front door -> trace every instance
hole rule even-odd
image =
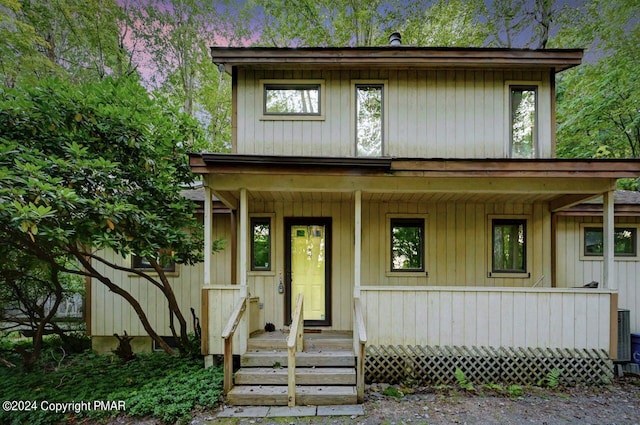
[[[303,312],[305,325],[316,326],[331,326],[331,299],[330,295],[331,281],[331,218],[285,218],[286,290],[286,303],[285,322],[290,324],[295,301],[299,293],[304,294],[304,305]]]

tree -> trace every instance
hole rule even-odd
[[[79,292],[78,276],[62,273],[57,264],[53,265],[39,260],[37,258],[9,248],[8,244],[1,244],[0,249],[0,254],[4,260],[0,264],[0,318],[3,325],[0,331],[4,331],[13,329],[30,330],[32,337],[32,349],[19,349],[25,369],[30,370],[35,364],[40,355],[43,345],[43,337],[46,332],[54,332],[63,337],[65,331],[59,327],[54,320],[59,307],[65,296]],[[0,237],[9,237],[4,231],[0,231]]]
[[[407,23],[401,28],[403,43],[420,46],[474,47],[483,46],[489,35],[490,29],[489,24],[480,22],[477,18],[486,14],[486,7],[482,0],[436,0],[433,4],[416,15],[407,17]]]
[[[209,48],[222,42],[229,44],[238,43],[246,33],[243,29],[242,15],[233,2],[228,5],[223,2],[210,3],[193,0],[174,0],[170,1],[152,0],[139,7],[130,7],[125,4],[131,29],[131,39],[135,40],[144,51],[143,57],[147,57],[148,61],[142,61],[137,65],[147,69],[147,83],[159,94],[165,95],[179,103],[186,114],[198,118],[202,125],[207,130],[209,142],[203,146],[194,146],[193,150],[209,149],[229,150],[231,142],[230,125],[231,86],[230,79],[211,62]]]
[[[122,11],[114,0],[68,0],[63,2],[51,0],[25,0],[18,3],[11,0],[1,0],[9,5],[5,7],[4,17],[8,22],[8,42],[3,48],[14,54],[6,59],[13,67],[4,67],[5,85],[11,86],[22,79],[33,80],[49,75],[56,75],[78,81],[100,78],[116,73],[129,74],[134,71],[125,65],[126,53],[123,49],[120,36],[120,24],[122,20]]]
[[[0,242],[7,251],[18,251],[37,259],[56,271],[94,278],[122,297],[133,307],[148,334],[169,353],[174,352],[157,334],[148,320],[140,302],[107,275],[100,272],[96,264],[136,274],[163,294],[170,310],[172,332],[184,345],[188,344],[186,322],[162,267],[168,260],[184,264],[193,264],[202,260],[202,231],[193,214],[193,203],[180,195],[181,187],[193,181],[186,156],[186,139],[198,140],[201,136],[195,122],[160,99],[153,99],[134,79],[108,79],[76,86],[58,79],[46,79],[35,85],[0,91],[0,226],[5,234]],[[154,268],[158,278],[141,271],[109,262],[99,254],[102,249],[110,249],[123,256],[134,254],[144,257]],[[179,331],[174,328],[174,319],[178,321]],[[70,262],[80,267],[69,267]]]
[[[562,73],[557,83],[558,101],[558,155],[562,157],[625,157],[640,158],[640,91],[637,82],[640,78],[640,47],[637,42],[640,37],[640,24],[634,14],[640,7],[640,1],[593,2],[588,9],[589,18],[582,27],[563,35],[569,40],[578,40],[589,45],[589,60],[578,68]]]
[[[385,1],[331,0],[320,2],[309,0],[254,0],[253,4],[248,2],[254,16],[254,20],[259,21],[261,30],[259,44],[277,47],[294,46],[370,46],[387,44],[389,34],[400,29],[405,23],[408,17],[419,13],[427,7],[429,1],[402,2],[398,0]]]

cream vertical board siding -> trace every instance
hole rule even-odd
[[[610,340],[610,299],[612,291],[600,290],[544,288],[408,287],[385,286],[381,287],[361,287],[361,294],[368,344],[373,345],[481,346],[504,347],[601,349],[608,351]]]
[[[208,344],[209,354],[224,354],[224,341],[221,337],[222,333],[228,322],[240,297],[240,290],[238,285],[223,285],[202,288],[208,297],[209,312],[208,317]],[[243,346],[246,345],[246,335],[243,335],[241,324],[236,331],[233,338],[233,354],[243,354]],[[246,308],[242,316],[242,322],[250,320],[251,310],[250,303],[248,299]]]
[[[546,204],[491,204],[452,202],[430,203],[390,202],[363,201],[362,214],[362,242],[363,246],[362,259],[362,285],[435,286],[481,286],[530,287],[542,276],[539,286],[551,286],[550,231],[550,217]],[[531,276],[517,277],[489,277],[490,267],[489,249],[490,239],[489,217],[499,218],[503,216],[528,218],[528,270]],[[390,217],[421,217],[425,218],[425,273],[390,272],[390,250],[387,232]],[[363,198],[371,198],[364,193]]]
[[[348,199],[343,202],[309,200],[305,194],[289,193],[292,201],[271,201],[253,200],[249,202],[250,214],[274,213],[274,251],[272,255],[272,270],[268,272],[251,272],[248,277],[248,283],[251,295],[259,298],[262,307],[259,312],[259,319],[262,328],[267,321],[273,323],[278,329],[285,325],[285,295],[278,292],[280,278],[284,279],[285,272],[284,253],[285,236],[284,219],[288,217],[328,217],[332,218],[331,293],[332,325],[327,329],[344,330],[352,330],[353,270],[353,233],[354,211],[353,200]]]
[[[124,298],[111,292],[107,287],[96,279],[92,279],[91,289],[92,293],[91,298],[92,305],[91,324],[92,336],[110,336],[116,333],[121,334],[126,330],[128,335],[137,336],[148,335],[134,310]],[[138,300],[146,314],[150,323],[159,335],[170,336],[169,317],[166,299],[158,289],[145,279],[135,276],[123,271],[110,269],[98,262],[94,261],[94,267],[102,274],[110,278],[114,283],[131,293],[134,298]],[[193,331],[192,320],[190,308],[194,308],[197,316],[201,317],[200,289],[203,281],[203,264],[192,266],[177,265],[177,273],[168,273],[168,278],[176,297],[178,303],[188,325],[189,331]],[[123,258],[117,255],[112,251],[102,251],[98,254],[107,261],[129,267],[130,258]]]
[[[125,329],[129,335],[138,336],[147,335],[135,311],[122,297],[109,291],[107,287],[96,279],[92,279],[91,288],[91,328],[93,336],[111,336],[115,333],[122,334]],[[159,335],[170,336],[168,307],[166,300],[159,290],[143,278],[121,271],[111,269],[96,260],[92,265],[101,273],[119,286],[130,292],[141,304],[151,324]],[[176,297],[179,306],[187,322],[189,331],[193,330],[190,308],[193,307],[198,317],[202,319],[201,308],[201,290],[204,280],[203,272],[204,264],[200,263],[193,266],[177,265],[177,273],[168,273],[168,278]],[[213,277],[215,284],[230,283],[230,252],[228,248],[213,255]],[[214,214],[214,238],[230,239],[229,214]],[[111,251],[102,251],[98,254],[109,262],[128,267],[130,266],[130,258],[124,258]]]
[[[590,223],[602,226],[602,217],[580,217],[558,216],[557,249],[558,253],[557,282],[557,287],[568,287],[581,286],[592,281],[603,282],[603,263],[601,259],[582,257],[583,247],[581,243],[581,224]],[[630,309],[631,333],[640,333],[640,257],[626,258],[616,256],[614,262],[616,270],[617,287],[619,293],[618,308]],[[616,217],[615,222],[616,226],[627,224],[640,224],[640,217]],[[640,243],[637,239],[636,244]]]
[[[551,122],[550,73],[545,71],[516,72],[483,70],[432,70],[386,71],[311,70],[291,71],[240,69],[238,73],[238,123],[237,154],[323,156],[346,157],[355,155],[353,98],[354,84],[359,80],[383,80],[387,82],[385,89],[386,103],[385,155],[393,157],[438,158],[508,158],[508,82],[538,84],[538,134],[539,156],[545,158],[551,157]],[[322,79],[325,84],[324,120],[262,120],[263,94],[260,88],[260,80]]]

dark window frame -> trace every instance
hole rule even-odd
[[[539,157],[539,85],[535,84],[511,84],[509,87],[509,112],[508,116],[509,122],[509,158],[515,158],[534,159]],[[534,130],[532,145],[533,155],[529,157],[514,156],[514,121],[513,98],[513,94],[515,90],[520,91],[533,91],[535,94],[534,117]]]
[[[274,116],[303,117],[307,116],[314,117],[319,117],[323,115],[322,106],[322,84],[318,83],[263,83],[263,116]],[[271,90],[316,90],[318,94],[317,99],[317,112],[290,112],[268,111],[267,107],[268,91]]]
[[[148,265],[145,264],[145,258],[141,256],[133,254],[131,257],[131,268],[141,271],[150,271],[155,272],[155,270],[150,264]],[[173,260],[171,262],[162,268],[163,271],[168,272],[176,272],[177,269],[176,264]],[[161,252],[164,250],[160,250]]]
[[[386,113],[385,106],[385,83],[381,82],[374,82],[370,83],[362,82],[363,83],[356,82],[354,85],[354,93],[355,97],[354,108],[354,114],[355,124],[354,128],[355,132],[355,155],[361,157],[371,157],[373,158],[385,156],[385,117]],[[380,109],[381,107],[380,122],[380,150],[379,155],[358,155],[359,145],[359,137],[358,133],[359,129],[358,122],[359,124],[358,115],[358,100],[359,102],[358,91],[361,88],[379,88],[381,97],[380,102],[381,102]]]
[[[491,274],[528,274],[528,263],[527,259],[528,251],[527,247],[528,243],[527,226],[527,219],[523,218],[493,218],[491,221]],[[496,225],[502,225],[504,226],[509,225],[522,226],[523,236],[524,237],[522,251],[522,269],[504,269],[496,267],[495,247],[496,245]]]
[[[250,227],[251,243],[250,262],[251,268],[250,266],[251,271],[257,271],[262,272],[267,271],[271,271],[272,261],[272,243],[273,239],[271,217],[263,217],[260,216],[256,217],[251,217],[250,222]],[[268,227],[268,266],[264,267],[256,266],[255,261],[255,241],[254,236],[255,234],[254,229],[256,225],[265,225],[265,223]]]
[[[622,252],[615,252],[615,242],[614,245],[614,257],[638,257],[638,227],[633,227],[618,226],[614,228],[614,243],[615,241],[615,233],[626,231],[631,231],[632,248],[634,250],[630,253]],[[603,253],[589,252],[587,250],[587,232],[590,231],[600,232],[602,244],[604,237],[604,231],[603,227],[593,226],[583,226],[583,256],[588,257],[603,257]]]
[[[425,272],[426,268],[425,247],[425,222],[424,218],[406,218],[396,217],[394,218],[390,218],[389,225],[390,236],[389,241],[389,250],[390,272],[396,273],[408,273]],[[417,227],[420,229],[419,256],[421,267],[419,268],[396,268],[394,265],[394,227]]]

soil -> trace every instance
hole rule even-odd
[[[365,397],[365,416],[339,417],[224,419],[215,418],[216,412],[204,412],[193,418],[192,425],[217,424],[251,425],[256,424],[312,424],[327,425],[331,424],[388,425],[413,424],[547,424],[640,424],[640,377],[626,377],[617,380],[611,385],[599,387],[580,386],[567,388],[545,389],[534,387],[523,387],[521,396],[514,396],[518,390],[478,388],[470,391],[454,387],[400,389],[404,393],[400,398],[384,395],[385,385],[373,385],[368,388]]]
[[[387,385],[371,385],[366,390],[363,416],[284,418],[216,418],[219,409],[196,413],[191,420],[190,425],[299,425],[324,425],[347,424],[359,425],[494,424],[546,424],[550,425],[573,424],[640,424],[640,376],[626,376],[607,386],[582,386],[547,389],[535,387],[522,387],[522,395],[516,396],[516,389],[478,387],[470,391],[455,387],[396,388],[404,393],[399,397],[384,395]],[[109,421],[108,425],[130,425],[134,424],[155,425],[160,424],[156,420],[119,416]],[[394,391],[386,390],[387,394]]]

